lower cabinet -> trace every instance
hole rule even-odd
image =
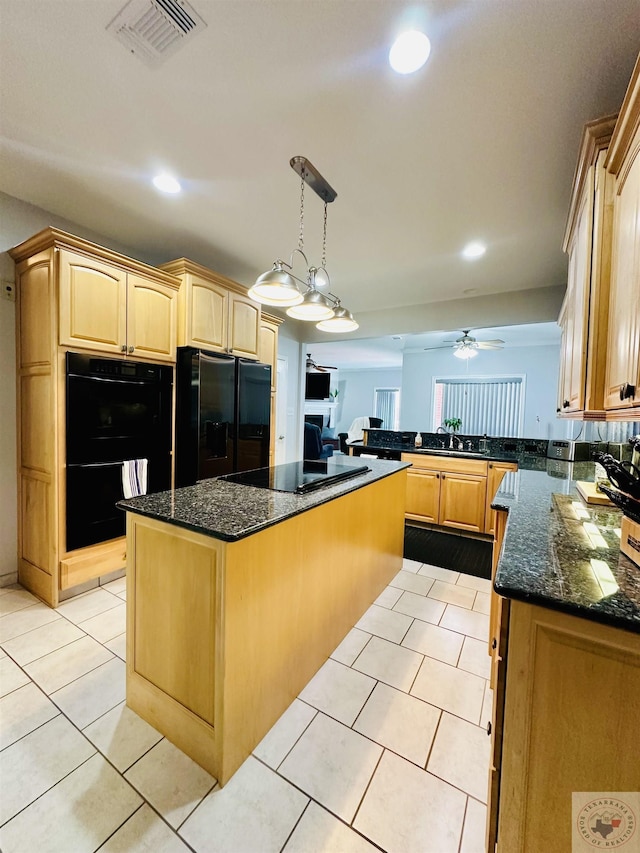
[[[624,792],[640,790],[637,713],[640,706],[640,636],[635,633],[520,601],[506,601],[493,593],[495,612],[501,616],[491,627],[497,630],[494,658],[494,718],[492,722],[493,760],[490,776],[487,827],[487,850],[491,853],[525,853],[539,850],[548,853],[564,853],[572,848],[572,792]]]
[[[411,462],[412,466],[407,473],[407,489],[406,518],[474,532],[485,532],[485,510],[487,490],[487,461],[406,453],[401,455],[402,461]]]

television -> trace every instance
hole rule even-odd
[[[306,372],[305,400],[325,400],[329,398],[330,394],[330,373],[322,373]]]

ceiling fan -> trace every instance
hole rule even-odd
[[[334,370],[339,369],[335,366],[321,365],[317,364],[312,358],[308,352],[306,362],[306,372],[313,371],[326,372],[329,370]]]
[[[468,333],[472,330],[463,330],[463,336],[455,340],[444,341],[442,345],[434,347],[426,347],[424,351],[446,348],[453,343],[454,354],[462,358],[467,358],[475,356],[478,350],[497,350],[502,349],[505,342],[500,339],[496,339],[484,341],[479,341]]]

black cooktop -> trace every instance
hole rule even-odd
[[[332,458],[325,460],[306,460],[283,464],[275,467],[258,469],[221,476],[220,480],[283,492],[302,494],[360,475],[371,470],[367,465],[359,464],[337,458]]]

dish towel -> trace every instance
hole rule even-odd
[[[148,459],[135,459],[123,461],[122,476],[123,493],[124,499],[147,494],[147,471]]]
[[[365,417],[361,417],[355,418],[348,430],[348,434],[346,440],[347,444],[351,444],[357,441],[361,441],[363,438],[363,430],[369,428],[369,416]]]

